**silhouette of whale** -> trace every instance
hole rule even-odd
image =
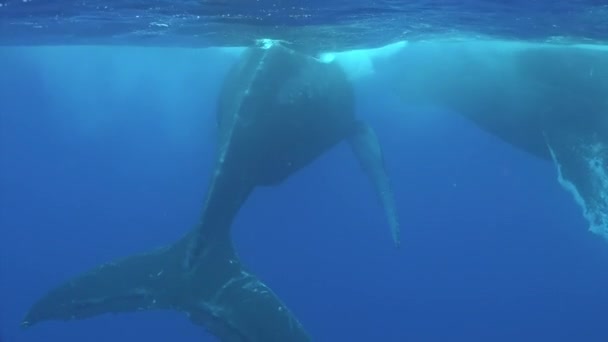
[[[555,163],[559,181],[581,206],[591,231],[608,239],[608,48],[599,46],[576,46],[496,41],[443,42],[443,41],[410,43],[382,65],[375,66],[385,85],[390,85],[405,104],[440,106],[465,117],[482,129],[491,133],[508,143],[535,156]]]
[[[309,341],[310,337],[292,313],[271,289],[243,267],[232,245],[230,227],[241,206],[257,186],[275,186],[307,165],[333,146],[344,140],[349,141],[363,168],[371,178],[387,214],[395,243],[399,243],[399,227],[388,178],[384,169],[382,154],[376,137],[370,127],[355,118],[353,87],[340,67],[334,63],[324,63],[310,56],[298,53],[278,44],[248,48],[228,73],[221,88],[217,110],[218,138],[216,163],[200,219],[195,228],[174,244],[149,253],[129,257],[102,265],[79,276],[54,289],[34,304],[21,324],[28,327],[45,320],[61,320],[82,319],[106,313],[167,309],[185,312],[193,323],[201,325],[223,341]]]

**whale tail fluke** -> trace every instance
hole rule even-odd
[[[192,233],[170,246],[158,249],[149,253],[135,255],[99,266],[70,280],[51,291],[32,306],[21,324],[25,328],[46,320],[69,320],[82,319],[104,314],[142,311],[147,310],[176,310],[186,313],[193,323],[203,326],[223,341],[309,341],[308,337],[302,326],[274,292],[254,275],[244,269],[236,256],[229,240],[209,246],[203,258],[191,269],[185,266],[184,261]]]

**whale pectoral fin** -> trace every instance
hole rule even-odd
[[[608,241],[608,136],[584,132],[575,134],[557,130],[559,131],[544,131],[545,142],[557,170],[558,181],[563,188],[568,191],[583,210],[583,214],[589,225],[589,230],[599,235]]]
[[[363,169],[371,180],[380,199],[387,217],[393,240],[396,246],[400,247],[400,229],[393,196],[389,178],[386,172],[381,148],[376,135],[372,128],[364,122],[357,121],[354,132],[349,139],[350,144]]]
[[[184,261],[192,236],[189,235],[172,245],[152,252],[129,257],[97,267],[55,288],[33,305],[21,325],[26,328],[43,321],[83,319],[104,314],[150,310],[175,310],[187,313],[193,323],[203,326],[223,341],[310,341],[308,336],[299,322],[273,291],[252,274],[245,271],[238,260],[229,241],[211,246],[212,250],[192,269],[185,268]]]

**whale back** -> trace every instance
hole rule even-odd
[[[218,171],[248,178],[253,185],[273,185],[281,182],[290,175],[308,164],[325,151],[348,136],[354,130],[354,91],[343,70],[335,63],[327,64],[275,44],[269,48],[251,48],[243,52],[241,59],[229,72],[221,88],[217,110],[219,132]]]

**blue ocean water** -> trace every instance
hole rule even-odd
[[[235,57],[229,52],[192,47],[252,44],[251,38],[281,38],[307,50],[344,50],[379,46],[402,39],[428,40],[435,36],[474,40],[479,36],[515,40],[599,44],[608,38],[607,5],[600,2],[519,2],[508,6],[495,2],[421,2],[405,5],[395,1],[353,4],[325,2],[299,7],[297,2],[283,1],[254,6],[237,1],[198,2],[134,1],[127,5],[91,2],[48,5],[34,1],[0,1],[0,95],[0,337],[2,341],[214,341],[213,337],[178,313],[166,311],[108,315],[70,322],[45,322],[24,331],[19,326],[30,306],[50,289],[100,263],[169,244],[191,229],[197,220],[213,166],[217,131],[214,111],[220,83]],[[405,108],[398,92],[386,91],[385,79],[369,77],[356,80],[357,114],[375,128],[381,141],[401,220],[403,247],[393,248],[384,214],[371,185],[343,142],[279,186],[257,190],[241,210],[232,228],[239,257],[287,303],[315,341],[607,341],[608,287],[608,246],[600,236],[591,233],[579,206],[557,180],[556,166],[505,142],[445,108]],[[211,18],[205,32],[196,24],[204,16]],[[403,19],[417,17],[418,27]],[[273,19],[255,19],[270,12]],[[518,18],[531,18],[524,26]]]

